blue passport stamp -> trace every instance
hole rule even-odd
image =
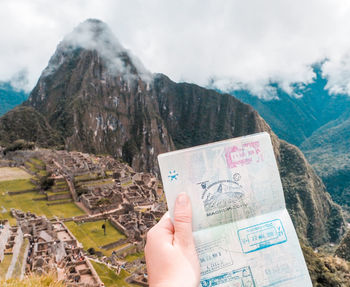
[[[256,251],[276,245],[281,244],[287,241],[287,237],[282,223],[280,219],[276,219],[241,229],[237,232],[243,253],[248,253]]]
[[[222,287],[226,286],[249,287],[254,287],[256,286],[252,274],[251,270],[249,266],[245,267],[228,272],[219,275],[208,279],[204,279],[200,282],[202,287],[217,286],[221,285]]]

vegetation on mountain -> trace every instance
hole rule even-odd
[[[337,287],[348,286],[349,282],[350,274],[350,263],[340,258],[335,257],[321,253],[316,252],[311,248],[301,244],[305,260],[307,264],[311,279],[314,287]]]
[[[350,262],[350,231],[348,231],[346,235],[343,238],[335,252],[335,255],[346,260]]]
[[[0,82],[0,116],[1,116],[18,105],[19,105],[25,101],[28,97],[27,93],[21,90],[17,90],[13,88],[11,84],[7,82]]]
[[[339,118],[323,126],[313,133],[301,146],[301,148],[318,173],[322,178],[329,192],[334,200],[349,210],[350,208],[350,156],[349,152],[350,148],[350,110],[342,114]]]
[[[330,122],[339,118],[346,111],[350,111],[350,97],[347,95],[331,95],[327,89],[327,79],[323,77],[320,64],[314,66],[315,77],[313,82],[303,85],[293,85],[291,94],[287,93],[280,88],[278,84],[271,84],[271,90],[275,91],[270,98],[260,98],[246,90],[233,91],[231,94],[244,102],[253,106],[267,122],[279,137],[295,145],[299,146],[313,134],[316,130]]]
[[[326,186],[327,190],[335,201],[348,209],[350,204],[350,167],[349,163],[350,157],[349,153],[350,147],[350,97],[347,95],[331,95],[326,87],[328,80],[322,77],[322,72],[319,65],[315,65],[314,70],[316,76],[313,82],[302,87],[294,86],[294,94],[290,95],[286,93],[276,84],[271,86],[277,91],[274,99],[261,99],[251,94],[247,91],[235,91],[231,93],[246,103],[250,104],[258,111],[271,127],[276,134],[281,138],[300,147]]]
[[[31,107],[17,107],[10,111],[0,118],[0,145],[7,146],[8,151],[13,150],[32,147],[30,142],[35,142],[38,146],[45,147],[57,147],[63,144],[62,140],[58,135],[50,126],[44,116]]]

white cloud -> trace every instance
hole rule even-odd
[[[265,88],[271,82],[278,82],[287,92],[291,92],[291,84],[295,82],[312,82],[314,75],[310,65],[328,58],[322,73],[329,78],[328,88],[334,92],[345,92],[350,94],[350,62],[349,58],[350,48],[350,2],[346,0],[286,0],[282,1],[276,0],[196,0],[150,0],[146,1],[138,0],[123,1],[103,0],[52,1],[36,0],[31,1],[19,0],[2,0],[0,4],[0,34],[2,45],[0,45],[0,80],[8,80],[21,70],[28,70],[29,83],[28,87],[32,88],[53,53],[58,42],[76,26],[87,18],[97,18],[106,22],[122,44],[140,58],[146,67],[152,72],[161,72],[170,76],[173,80],[193,82],[202,85],[207,85],[210,79],[217,79],[216,85],[222,88],[242,86],[261,96],[274,94]]]
[[[332,94],[350,94],[350,54],[345,53],[342,55],[338,55],[328,60],[323,64],[322,75],[328,79],[326,87],[330,92]]]

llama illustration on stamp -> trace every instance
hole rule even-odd
[[[227,179],[216,181],[212,183],[208,181],[200,182],[201,188],[203,189],[202,198],[205,210],[208,214],[213,211],[217,211],[223,209],[227,207],[232,207],[239,206],[242,201],[245,192],[239,182],[242,176],[238,173],[234,173],[232,176],[232,179]]]

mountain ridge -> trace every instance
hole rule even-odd
[[[344,207],[349,210],[350,202],[350,192],[349,188],[350,168],[348,167],[349,155],[348,156],[350,137],[350,97],[347,95],[331,95],[326,88],[327,86],[327,79],[322,77],[321,66],[315,66],[314,71],[316,75],[314,82],[305,86],[301,89],[294,91],[301,94],[300,98],[285,93],[276,86],[277,94],[278,98],[267,101],[252,95],[246,91],[236,91],[231,93],[240,99],[244,102],[250,104],[261,113],[264,118],[271,126],[278,136],[297,145],[304,153],[326,185],[327,191],[331,194],[333,199]]]

